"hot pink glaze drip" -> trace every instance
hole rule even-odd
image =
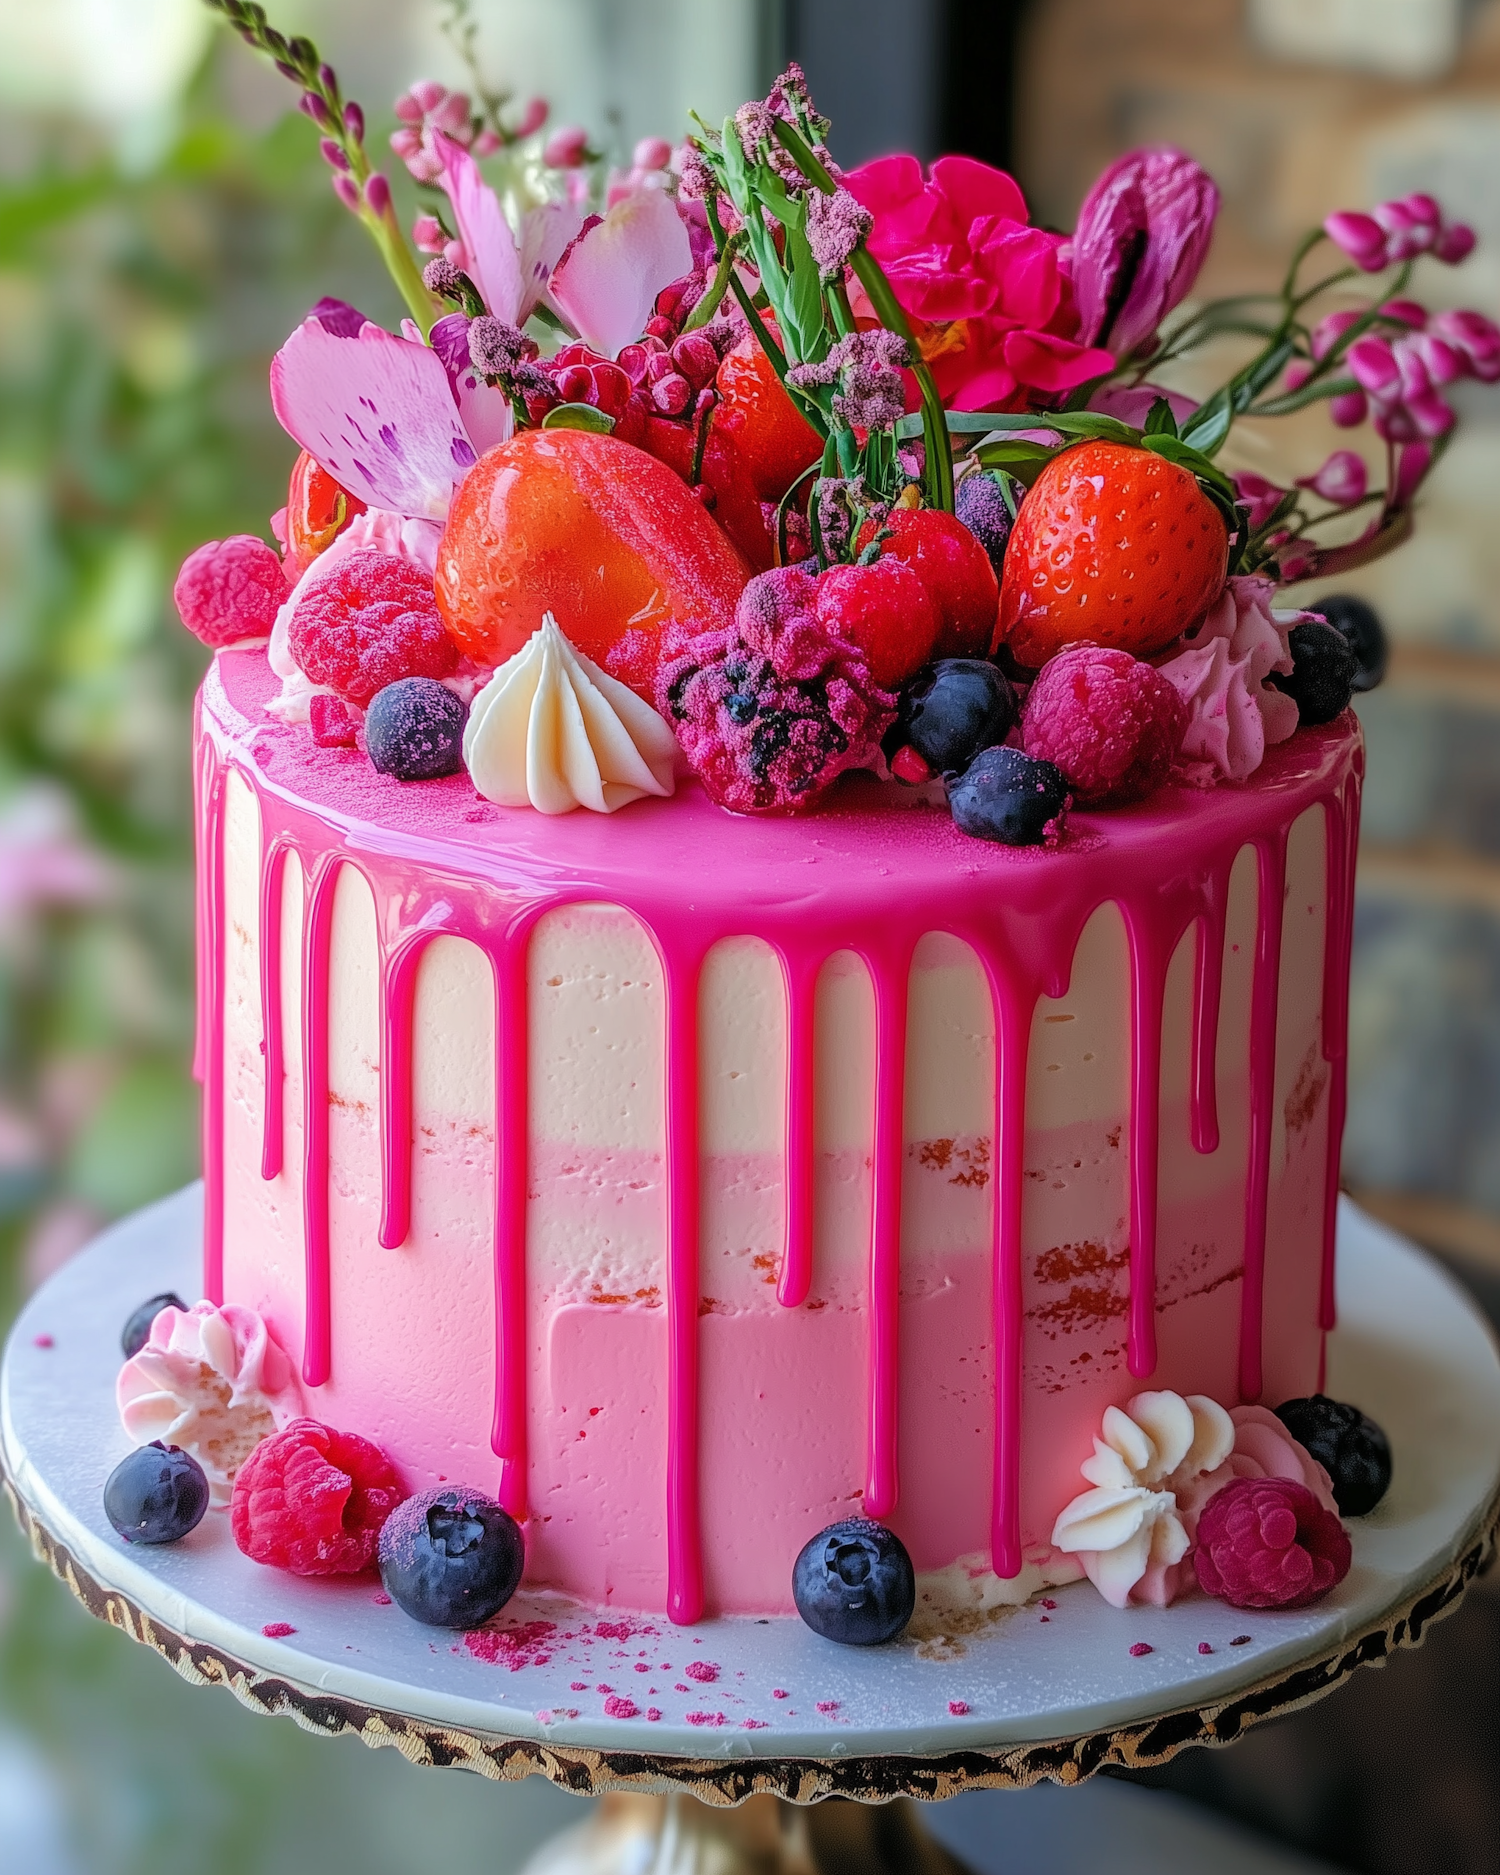
[[[222,1285],[224,941],[223,789],[231,765],[258,798],[267,876],[294,850],[309,875],[303,938],[305,1380],[315,1387],[329,1379],[332,1343],[328,1217],[328,973],[334,889],[341,866],[354,865],[371,887],[382,954],[382,1245],[406,1240],[410,1207],[412,1018],[419,951],[439,932],[467,938],[491,958],[496,996],[495,1450],[502,1498],[517,1516],[526,1510],[527,943],[538,917],[570,902],[617,903],[642,921],[663,965],[666,1000],[668,1606],[674,1621],[694,1621],[705,1607],[699,1507],[698,986],[703,959],[722,938],[761,937],[781,956],[788,1000],[785,1246],[777,1293],[788,1308],[807,1298],[812,1256],[813,996],[821,963],[844,948],[863,957],[875,986],[877,1045],[874,1193],[868,1283],[867,1513],[888,1516],[899,1498],[899,1272],[907,983],[914,947],[926,931],[944,930],[971,946],[985,968],[996,1016],[994,1569],[1005,1577],[1021,1569],[1022,1209],[1028,1047],[1037,998],[1064,995],[1078,938],[1095,909],[1113,900],[1125,919],[1132,969],[1130,1372],[1143,1377],[1155,1368],[1155,1233],[1161,1018],[1166,972],[1183,934],[1198,929],[1191,1104],[1194,1147],[1211,1152],[1218,1136],[1214,1065],[1229,872],[1240,849],[1256,847],[1260,890],[1252,1001],[1250,1170],[1246,1187],[1240,1379],[1244,1399],[1260,1393],[1262,1304],[1286,839],[1294,819],[1316,802],[1326,809],[1329,854],[1322,1052],[1334,1067],[1320,1320],[1329,1323],[1360,747],[1347,722],[1303,733],[1272,751],[1251,785],[1207,793],[1166,791],[1130,810],[1074,817],[1072,837],[1055,851],[1012,851],[965,839],[940,812],[892,808],[871,785],[855,780],[813,821],[728,821],[694,789],[607,820],[579,813],[562,821],[479,803],[464,776],[411,789],[373,774],[361,757],[316,751],[304,733],[261,721],[273,685],[262,653],[223,652],[205,686],[201,723],[200,1050],[205,1074],[206,1291],[217,1300]],[[268,1039],[280,1010],[279,886],[262,883],[262,996]],[[266,1168],[280,1163],[270,1137],[281,1068],[280,1036],[267,1051]]]
[[[273,841],[263,859],[259,911],[260,934],[276,933],[276,941],[262,946],[259,955],[264,1067],[264,1093],[261,1177],[267,1181],[279,1177],[283,1163],[284,1125],[284,1042],[282,1022],[280,941],[285,863],[289,849],[284,841]]]

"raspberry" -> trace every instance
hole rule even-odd
[[[933,657],[940,629],[940,615],[921,578],[903,561],[887,555],[869,565],[834,565],[818,581],[816,616],[827,635],[859,646],[875,683],[894,691]]]
[[[1345,1578],[1351,1566],[1351,1544],[1337,1516],[1322,1508],[1309,1488],[1290,1480],[1238,1478],[1224,1485],[1208,1502],[1199,1519],[1194,1560],[1199,1584],[1206,1592],[1241,1608],[1303,1607],[1319,1599]]]
[[[290,623],[289,644],[295,661],[312,682],[327,685],[347,701],[363,708],[384,686],[408,676],[445,677],[455,668],[459,654],[437,611],[432,577],[410,560],[369,548],[341,554],[324,575],[314,574],[303,589]]]
[[[240,535],[202,545],[185,559],[175,581],[173,597],[184,627],[209,646],[219,647],[268,634],[290,590],[278,556],[265,542],[254,536]]]
[[[1026,753],[1050,761],[1064,773],[1079,806],[1120,804],[1143,797],[1164,782],[1186,731],[1187,711],[1175,687],[1150,666],[1121,651],[1082,644],[1058,655],[1045,666],[1028,694],[1021,726]]]
[[[303,1417],[263,1440],[243,1463],[236,1477],[231,1507],[232,1530],[238,1547],[252,1559],[307,1576],[356,1573],[370,1566],[375,1559],[381,1527],[405,1494],[390,1461],[379,1448],[357,1435],[342,1433]]]
[[[798,568],[782,568],[756,576],[743,589],[732,628],[700,632],[675,627],[665,645],[656,680],[656,706],[673,726],[691,764],[713,801],[726,808],[745,813],[783,813],[809,808],[838,774],[871,761],[894,712],[894,697],[875,683],[864,653],[853,644],[830,634],[813,612],[818,583]]]
[[[319,748],[351,748],[356,746],[358,716],[342,698],[316,692],[309,700],[309,723],[313,741]]]

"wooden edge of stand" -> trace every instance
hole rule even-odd
[[[831,1760],[751,1758],[694,1760],[465,1732],[298,1685],[239,1660],[222,1649],[180,1635],[92,1576],[46,1527],[1,1469],[0,1483],[34,1552],[89,1613],[157,1652],[191,1685],[222,1685],[254,1713],[289,1717],[306,1730],[326,1736],[356,1734],[369,1748],[393,1747],[413,1765],[465,1769],[501,1782],[538,1774],[577,1794],[686,1792],[709,1806],[730,1807],[762,1793],[805,1804],[838,1797],[878,1803],[902,1797],[935,1802],[971,1790],[1026,1787],[1043,1780],[1075,1785],[1103,1770],[1155,1768],[1191,1746],[1227,1746],[1266,1719],[1294,1712],[1325,1697],[1362,1666],[1381,1666],[1396,1649],[1420,1646],[1429,1625],[1452,1611],[1495,1554],[1500,1502],[1498,1491],[1473,1525],[1462,1552],[1419,1590],[1373,1623],[1310,1662],[1282,1671],[1225,1700],[1180,1708],[1150,1719],[1090,1734],[927,1758],[853,1756]]]

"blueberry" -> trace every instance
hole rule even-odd
[[[467,713],[466,705],[450,690],[433,678],[409,677],[385,686],[371,699],[365,722],[366,750],[376,770],[402,780],[425,780],[454,774],[462,770],[462,742]]]
[[[1049,826],[1064,813],[1070,798],[1066,778],[1055,765],[1005,746],[985,748],[947,790],[953,823],[970,836],[1017,846],[1044,842]]]
[[[518,1524],[499,1504],[477,1491],[461,1487],[427,1492],[404,1500],[384,1523],[379,1541],[379,1562],[384,1589],[409,1616],[428,1625],[469,1629],[485,1622],[512,1598],[524,1568],[524,1544]]]
[[[147,1341],[156,1315],[163,1309],[170,1306],[186,1313],[188,1306],[175,1292],[164,1292],[150,1298],[133,1311],[124,1325],[121,1335],[121,1346],[126,1359],[134,1358]]]
[[[1355,1407],[1318,1394],[1286,1401],[1274,1410],[1287,1429],[1330,1474],[1336,1505],[1343,1516],[1362,1516],[1374,1508],[1385,1495],[1392,1476],[1392,1460],[1388,1441],[1381,1427]]]
[[[942,659],[920,672],[901,696],[897,719],[886,739],[888,754],[909,744],[934,772],[952,773],[966,768],[980,751],[1004,741],[1017,719],[1019,703],[1009,680],[995,665],[979,658]]]
[[[103,1502],[105,1513],[116,1532],[128,1542],[151,1545],[178,1541],[196,1527],[206,1512],[211,1494],[203,1469],[190,1454],[175,1446],[154,1442],[136,1449],[115,1468],[104,1485]]]
[[[803,1621],[823,1638],[847,1645],[876,1645],[892,1639],[906,1627],[915,1607],[915,1576],[909,1555],[897,1535],[878,1522],[857,1517],[830,1525],[804,1547],[794,1563],[792,1585],[795,1604]]]
[[[960,478],[955,493],[955,514],[976,537],[990,560],[998,579],[1001,574],[1005,550],[1013,521],[998,478],[989,472],[977,471]]]
[[[1356,655],[1348,640],[1334,627],[1318,619],[1293,626],[1287,636],[1295,667],[1290,675],[1273,674],[1269,681],[1296,700],[1301,726],[1329,723],[1348,706],[1357,669]]]
[[[1357,692],[1369,691],[1379,685],[1386,673],[1389,651],[1387,636],[1377,613],[1367,602],[1353,595],[1335,594],[1314,602],[1307,609],[1320,615],[1346,638],[1354,652],[1357,668],[1352,687]]]

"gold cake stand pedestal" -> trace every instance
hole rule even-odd
[[[45,1284],[23,1309],[0,1364],[0,1482],[35,1553],[91,1614],[156,1652],[192,1685],[225,1687],[250,1710],[399,1752],[413,1765],[465,1769],[501,1782],[536,1774],[603,1803],[536,1854],[528,1875],[962,1875],[961,1865],[922,1830],[917,1806],[969,1791],[1084,1781],[1102,1770],[1157,1767],[1190,1746],[1228,1746],[1258,1723],[1319,1701],[1357,1671],[1419,1642],[1493,1558],[1500,1519],[1500,1358],[1485,1323],[1438,1265],[1347,1206],[1340,1220],[1340,1327],[1330,1343],[1330,1392],[1359,1400],[1391,1433],[1397,1476],[1385,1505],[1353,1526],[1355,1568],[1337,1593],[1313,1610],[1251,1616],[1199,1598],[1165,1611],[1110,1611],[1086,1584],[1058,1591],[1050,1627],[1023,1613],[943,1651],[903,1642],[882,1650],[830,1649],[793,1621],[716,1621],[670,1634],[674,1658],[699,1645],[723,1666],[715,1694],[730,1718],[707,1734],[669,1708],[655,1727],[562,1708],[587,1701],[617,1642],[560,1634],[553,1658],[517,1675],[483,1665],[349,1584],[309,1583],[248,1563],[213,1516],[186,1543],[145,1550],[120,1543],[101,1514],[101,1484],[127,1446],[113,1407],[119,1324],[144,1295],[193,1288],[199,1211],[191,1190],[118,1225]],[[834,1677],[843,1707],[827,1720],[821,1704]],[[1131,1660],[1126,1647],[1143,1632],[1151,1660]],[[1233,1646],[1241,1626],[1254,1628],[1253,1645]]]

